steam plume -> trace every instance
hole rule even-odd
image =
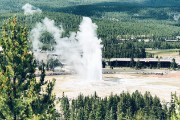
[[[180,18],[180,14],[175,14],[173,17],[175,21],[178,21]]]
[[[21,8],[24,10],[24,14],[27,15],[32,15],[36,13],[42,13],[42,11],[38,8],[35,7],[28,3],[27,3]]]
[[[101,80],[102,78],[102,65],[101,61],[102,57],[101,46],[101,40],[97,38],[96,29],[97,31],[97,25],[93,23],[91,19],[87,17],[83,17],[83,19],[79,27],[79,31],[77,33],[73,32],[70,35],[70,37],[66,37],[62,38],[63,29],[60,27],[55,26],[54,21],[47,18],[46,18],[41,22],[36,24],[35,28],[31,30],[31,38],[33,45],[33,50],[35,54],[37,59],[39,59],[39,55],[37,54],[41,54],[40,50],[42,43],[40,42],[40,38],[43,32],[48,32],[53,35],[54,39],[55,40],[57,44],[53,47],[56,49],[52,52],[53,51],[45,51],[50,54],[54,54],[59,55],[59,60],[67,65],[72,67],[72,68],[81,78],[89,81],[90,80]]]

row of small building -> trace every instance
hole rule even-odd
[[[134,61],[134,65],[138,62],[143,66],[141,67],[145,66],[146,67],[157,67],[158,65],[159,63],[160,65],[160,67],[163,68],[169,68],[171,67],[171,63],[173,62],[171,58],[166,58],[168,59],[163,58],[159,59],[160,58],[134,58],[133,61]],[[103,67],[106,67],[106,65],[113,67],[130,67],[132,63],[132,59],[130,58],[113,58],[109,59],[103,59],[104,63],[103,61]],[[180,64],[180,63],[176,62],[177,66],[177,68]]]
[[[137,38],[133,37],[133,36],[129,38],[125,38],[117,37],[117,40],[120,42],[122,42],[130,40],[136,40],[140,42],[142,41],[147,42],[153,41],[153,38],[152,37],[148,37],[145,35],[139,35]],[[180,36],[174,36],[176,37],[169,39],[170,38],[166,39],[168,38],[164,38],[164,41],[167,42],[180,42]]]

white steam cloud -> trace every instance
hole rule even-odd
[[[30,34],[30,38],[33,42],[32,41],[33,45],[33,51],[36,53],[41,51],[40,46],[41,48],[42,44],[40,41],[40,38],[43,33],[47,31],[48,32],[53,35],[53,36],[55,40],[59,40],[61,37],[63,30],[63,29],[56,26],[55,25],[54,21],[47,18],[46,18],[42,20],[42,22],[36,24],[36,27],[32,29]]]
[[[180,18],[180,14],[175,14],[173,17],[175,21],[178,21]]]
[[[38,8],[35,7],[28,3],[27,3],[21,8],[24,10],[24,14],[27,15],[32,15],[38,13],[42,13],[42,11]]]
[[[41,49],[42,43],[40,42],[40,38],[43,32],[48,32],[53,35],[55,42],[56,40],[56,45],[54,46],[55,50],[53,51],[45,51],[49,54],[55,54],[59,56],[59,60],[64,63],[73,68],[73,69],[81,78],[89,81],[94,80],[101,80],[102,78],[102,53],[101,48],[102,48],[100,39],[98,39],[96,31],[97,31],[97,25],[93,23],[91,19],[87,17],[83,17],[83,19],[79,27],[79,31],[77,33],[73,32],[70,35],[70,37],[66,37],[62,38],[63,29],[60,27],[55,26],[55,25],[54,21],[47,18],[46,18],[39,23],[38,22],[33,30],[32,28],[31,34],[30,34],[33,45],[33,51],[35,55],[36,58],[40,60],[39,57],[41,53]]]

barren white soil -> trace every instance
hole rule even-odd
[[[112,70],[108,69],[104,69],[104,73],[106,73],[107,74],[103,74],[103,79],[102,81],[96,80],[88,81],[82,80],[75,75],[68,75],[50,76],[46,76],[46,80],[50,80],[55,77],[56,81],[55,89],[54,91],[57,97],[61,97],[63,93],[70,98],[75,98],[81,93],[85,95],[90,95],[94,94],[95,90],[97,92],[98,96],[103,97],[107,96],[111,94],[119,94],[124,91],[127,92],[127,91],[131,93],[137,90],[143,93],[146,91],[150,91],[152,95],[156,95],[161,98],[162,101],[169,102],[171,97],[171,92],[175,93],[176,91],[177,95],[180,95],[180,71],[160,70],[134,70],[125,68],[121,68]]]

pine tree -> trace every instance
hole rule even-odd
[[[173,58],[171,63],[171,67],[174,71],[177,66],[177,64],[174,58]]]
[[[133,68],[135,64],[134,58],[132,57],[131,56],[130,67],[132,67]]]
[[[121,113],[117,115],[117,120],[123,120],[123,113]]]
[[[177,97],[176,93],[174,94],[172,94],[173,99],[174,103],[173,107],[174,105],[174,108],[175,111],[173,112],[171,112],[171,118],[169,119],[174,120],[179,120],[180,118],[180,97]]]
[[[103,111],[102,104],[100,103],[98,103],[98,105],[96,113],[96,120],[102,120],[103,118]]]
[[[4,51],[0,54],[3,58],[0,64],[0,119],[14,120],[25,119],[54,119],[56,114],[55,106],[54,101],[55,101],[55,97],[52,92],[55,82],[48,82],[44,80],[45,74],[44,66],[43,64],[41,73],[40,80],[36,79],[35,74],[36,63],[33,57],[33,54],[29,51],[28,40],[28,36],[26,28],[18,25],[16,16],[7,22],[2,28],[2,37],[0,40],[0,47],[1,45]]]
[[[108,120],[114,120],[115,119],[114,116],[115,112],[114,114],[113,109],[111,106],[110,113],[110,118],[109,116],[110,119]]]
[[[63,97],[61,101],[61,105],[63,110],[64,119],[67,120],[71,119],[70,118],[70,114],[69,105],[69,101],[67,97]]]
[[[133,119],[132,118],[132,114],[130,109],[131,108],[127,109],[126,115],[126,119],[129,120]]]
[[[124,114],[122,108],[122,102],[119,102],[117,106],[117,119],[119,120],[123,120]]]
[[[137,69],[141,69],[141,64],[139,60],[136,62],[135,68]]]
[[[77,116],[77,120],[84,120],[84,113],[83,108],[80,108],[78,111]]]
[[[95,116],[93,112],[91,111],[89,115],[89,116],[88,120],[95,120]]]
[[[140,108],[140,111],[139,109],[135,115],[135,120],[143,120],[143,112]]]
[[[158,60],[157,67],[157,69],[160,69],[161,68],[161,64],[160,60]]]
[[[110,112],[111,111],[107,110],[105,116],[105,120],[110,120]]]
[[[77,114],[76,109],[76,103],[74,99],[73,99],[71,103],[70,112],[70,120],[75,120],[76,116],[76,112]]]

